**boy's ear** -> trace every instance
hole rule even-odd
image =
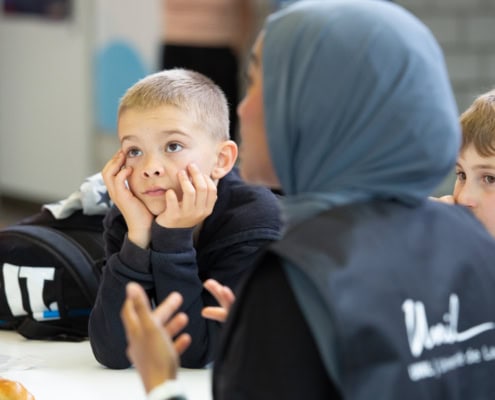
[[[234,166],[236,162],[238,155],[238,146],[234,141],[230,140],[226,140],[219,144],[219,150],[217,156],[217,160],[216,164],[213,169],[211,175],[212,179],[216,180],[220,179],[230,172]]]

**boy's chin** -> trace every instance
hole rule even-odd
[[[145,200],[147,201],[142,200],[144,204],[150,213],[156,217],[166,211],[166,202],[164,197],[160,197],[162,198],[150,199]],[[182,194],[178,199],[179,204],[182,200]]]
[[[161,214],[166,210],[166,206],[154,204],[146,204],[146,206],[149,212],[155,217]]]

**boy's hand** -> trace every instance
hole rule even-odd
[[[448,204],[456,204],[452,195],[444,195],[446,196],[436,197],[430,196],[429,198],[432,200]]]
[[[122,151],[118,151],[110,161],[105,166],[102,171],[102,176],[108,191],[110,197],[121,212],[127,224],[128,230],[128,238],[137,245],[143,248],[147,248],[149,244],[151,235],[151,225],[153,220],[153,216],[146,207],[132,192],[126,185],[126,181],[132,173],[132,168],[124,166],[125,156]]]
[[[202,313],[203,317],[221,322],[225,322],[227,318],[230,309],[235,300],[235,295],[229,287],[222,285],[214,279],[208,279],[203,284],[204,288],[208,290],[215,298],[219,303],[221,307],[207,307],[203,308]]]
[[[143,289],[139,284],[131,282],[126,287],[127,296],[121,311],[121,316],[124,326],[128,343],[127,354],[130,360],[139,373],[147,393],[149,393],[153,388],[167,380],[175,379],[179,365],[178,355],[187,349],[191,341],[191,337],[187,334],[181,334],[172,342],[172,337],[178,334],[187,324],[187,316],[183,313],[175,314],[182,303],[182,297],[176,292],[170,294],[153,312],[150,307],[149,301]]]
[[[187,167],[187,171],[179,171],[178,178],[182,193],[182,201],[178,200],[177,195],[174,190],[168,190],[166,194],[166,210],[161,214],[157,216],[156,221],[159,225],[169,228],[190,228],[196,226],[212,213],[215,204],[217,199],[217,187],[214,181],[207,175],[203,174],[195,164],[192,164]]]

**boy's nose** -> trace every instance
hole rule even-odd
[[[472,208],[476,207],[477,201],[477,196],[474,190],[468,186],[466,184],[459,192],[457,198],[457,203],[467,207]]]
[[[165,169],[161,163],[160,163],[156,160],[148,160],[148,161],[144,169],[143,173],[146,178],[154,176],[161,176],[165,173]]]

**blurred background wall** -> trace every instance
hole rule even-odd
[[[480,93],[495,87],[495,0],[397,0],[396,3],[405,7],[422,20],[433,32],[440,44],[445,54],[447,65],[456,96],[458,106],[461,112],[470,105],[474,98]]]
[[[460,113],[466,109],[478,95],[495,87],[495,0],[398,0],[394,2],[401,5],[413,13],[429,27],[439,42],[443,49],[451,81]],[[438,189],[436,195],[451,194],[455,178],[453,171]]]
[[[50,18],[31,15],[10,14],[0,11],[0,195],[38,202],[58,201],[77,189],[84,178],[99,171],[118,145],[115,133],[115,115],[118,99],[127,87],[146,74],[157,69],[156,60],[161,38],[161,0],[70,0],[70,9],[66,17],[57,16]],[[495,0],[399,0],[395,2],[409,9],[429,26],[445,52],[446,61],[460,111],[466,108],[478,94],[495,86]],[[260,22],[271,8],[282,2],[274,0],[255,0],[259,9]],[[449,191],[451,183],[449,179],[440,191]]]
[[[160,16],[158,0],[65,0],[69,8],[66,16],[58,16],[19,12],[4,12],[0,14],[0,194],[43,202],[61,199],[77,189],[86,177],[98,171],[110,150],[115,151],[115,125],[116,105],[124,90],[138,79],[155,70],[157,45],[160,33]],[[22,0],[18,4],[30,3]],[[44,0],[32,0],[39,3]],[[45,0],[55,2],[61,0]]]

